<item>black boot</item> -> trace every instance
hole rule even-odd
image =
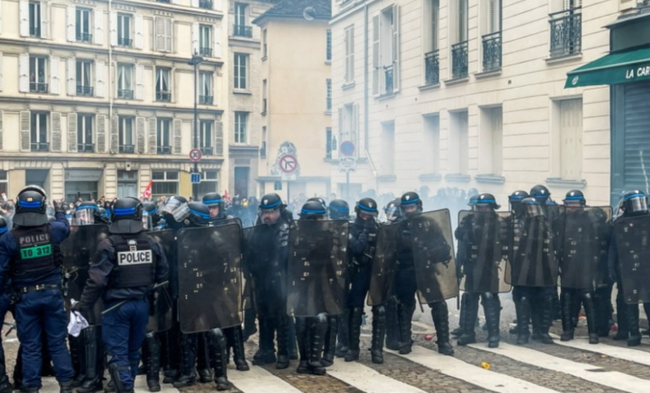
[[[610,311],[611,299],[611,292],[606,288],[598,288],[595,292],[594,300],[596,315],[595,313],[596,328],[599,337],[608,337],[611,329],[610,323],[609,323],[611,315]]]
[[[5,354],[1,344],[0,347],[0,393],[11,393],[13,389],[6,372]]]
[[[555,305],[554,300],[556,297],[555,293],[552,295],[546,296],[542,299],[540,320],[541,324],[540,329],[540,341],[545,344],[553,344],[554,342],[549,333],[550,327],[553,323],[555,311]]]
[[[436,302],[430,304],[432,317],[436,330],[438,349],[439,353],[450,356],[454,355],[454,350],[451,344],[449,331],[448,308],[445,300]]]
[[[621,340],[627,340],[629,336],[629,326],[628,309],[627,305],[624,300],[622,293],[618,293],[616,298],[617,316],[617,320],[618,328],[617,332],[613,339],[618,341]],[[617,289],[622,292],[622,287],[617,285]]]
[[[181,334],[181,376],[172,384],[176,389],[192,386],[196,383],[196,375],[195,371],[198,335],[196,334]]]
[[[641,335],[639,325],[639,309],[638,304],[631,304],[627,306],[627,311],[628,327],[630,335],[627,341],[627,346],[636,346],[640,345],[641,341]]]
[[[359,359],[360,347],[360,341],[361,327],[363,316],[363,308],[351,308],[350,311],[350,317],[349,326],[350,330],[349,337],[349,349],[345,357],[345,362],[355,361]]]
[[[198,333],[197,360],[197,369],[198,379],[200,383],[209,383],[213,381],[213,377],[211,367],[211,356],[210,352],[211,350],[208,338],[205,333]]]
[[[232,387],[227,378],[227,365],[228,357],[226,349],[227,349],[227,341],[221,329],[213,329],[208,333],[209,335],[210,352],[214,355],[214,380],[217,386],[218,391],[228,390]]]
[[[518,345],[522,345],[527,344],[530,336],[529,324],[530,316],[530,299],[526,296],[521,296],[517,302],[515,302],[516,308],[518,335],[516,343]]]
[[[277,358],[276,369],[285,369],[289,367],[290,363],[290,344],[293,339],[291,332],[291,318],[284,316],[278,318],[277,336],[278,344],[278,354]]]
[[[585,311],[587,321],[589,342],[591,344],[599,344],[599,336],[597,330],[597,317],[596,308],[594,303],[594,297],[592,293],[588,292],[583,295],[582,299]]]
[[[335,356],[339,358],[345,357],[349,348],[349,309],[345,308],[343,313],[337,318],[338,322],[337,331],[337,341],[335,353]]]
[[[411,305],[405,305],[401,303],[398,303],[397,313],[398,317],[399,329],[399,354],[410,354],[412,347],[412,317],[415,310],[415,304]]]
[[[78,387],[82,385],[86,377],[85,374],[87,368],[85,360],[85,354],[83,338],[83,333],[76,337],[70,336],[70,348],[71,358],[76,365],[75,369],[77,372],[75,377],[72,383],[74,387]],[[22,362],[22,356],[19,350],[18,357]],[[16,379],[14,375],[14,382]]]
[[[162,333],[161,332],[162,348],[161,346],[162,364],[164,374],[163,383],[166,384],[173,384],[179,376],[180,360],[180,353],[179,332],[177,324],[172,324],[172,328]]]
[[[461,346],[476,343],[475,330],[474,321],[475,323],[478,313],[478,294],[474,293],[464,293],[463,296],[464,304],[462,304],[460,313],[461,319],[459,323],[463,330],[456,343]]]
[[[501,307],[498,293],[487,293],[483,295],[483,305],[486,318],[486,322],[488,333],[488,348],[496,348],[499,346],[500,336],[500,313]]]
[[[541,302],[531,299],[530,306],[530,317],[532,328],[532,339],[539,341],[541,338],[541,328],[542,324],[541,321],[542,307],[539,303]]]
[[[400,348],[399,344],[400,338],[400,329],[398,319],[398,306],[395,297],[391,296],[385,305],[386,311],[386,348],[393,350],[399,350]]]
[[[238,371],[246,371],[251,370],[246,360],[244,346],[243,331],[241,326],[236,326],[230,329],[233,329],[232,337],[233,341],[231,344],[233,349],[233,360],[236,367]]]
[[[324,337],[327,327],[327,315],[323,313],[313,318],[313,324],[311,329],[313,333],[311,335],[311,346],[309,356],[309,366],[310,372],[314,375],[325,375],[326,370],[321,361],[321,354],[323,349]]]
[[[254,307],[250,307],[244,311],[244,328],[242,333],[243,335],[243,341],[245,342],[253,335],[258,332],[256,325],[256,312]]]
[[[466,319],[466,314],[468,310],[467,308],[468,298],[469,293],[465,292],[461,295],[460,306],[459,327],[450,332],[451,336],[458,338],[465,332],[464,323]]]
[[[561,298],[562,324],[563,331],[561,337],[561,341],[568,341],[573,340],[574,336],[574,332],[575,326],[573,322],[574,303],[578,303],[569,289],[562,288],[561,293]]]
[[[145,344],[148,355],[145,363],[146,373],[146,380],[148,388],[150,392],[157,392],[161,391],[160,380],[161,356],[161,346],[156,333],[154,332],[148,332],[145,337]]]
[[[22,348],[23,347],[19,346],[15,363],[13,374],[13,378],[14,384],[13,386],[14,390],[23,390],[22,379],[23,376],[22,371]]]
[[[294,319],[290,317],[285,318],[289,328],[288,352],[290,360],[298,360],[298,353],[296,341],[296,330],[295,326]]]
[[[299,374],[306,374],[310,372],[308,363],[309,357],[308,359],[309,350],[308,346],[310,345],[309,340],[309,335],[306,318],[296,318],[295,326],[296,330],[297,341],[300,358],[299,359],[299,364],[296,371]]]
[[[262,365],[276,363],[277,360],[274,349],[274,332],[276,324],[277,323],[275,318],[265,318],[259,320],[259,349],[255,354],[253,358],[253,365]]]
[[[325,343],[323,353],[322,362],[323,366],[328,367],[332,365],[334,361],[336,345],[336,338],[338,327],[338,317],[334,316],[328,317],[328,322],[327,331],[325,337]]]
[[[60,382],[59,383],[60,389],[60,393],[73,393],[73,380],[68,380],[70,381]]]
[[[643,304],[644,311],[646,315],[646,319],[650,322],[650,303],[646,302]],[[649,329],[643,330],[642,333],[644,335],[650,335],[650,327]]]
[[[101,326],[92,325],[82,330],[83,342],[84,342],[85,372],[85,378],[81,386],[77,387],[77,393],[90,393],[102,390],[103,388],[102,380],[103,374],[103,364],[102,359],[103,353],[100,346],[101,338]]]
[[[383,346],[385,338],[386,324],[386,315],[385,308],[381,305],[379,306],[374,306],[372,310],[373,314],[372,327],[372,335],[371,358],[372,362],[376,364],[384,364],[383,350]]]

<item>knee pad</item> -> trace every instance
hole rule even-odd
[[[385,317],[386,315],[386,310],[384,306],[385,305],[380,305],[376,306],[373,306],[372,309],[373,315],[380,317]]]
[[[328,314],[324,313],[320,313],[316,315],[315,319],[315,323],[320,325],[321,324],[326,324],[327,322],[327,320]]]
[[[218,328],[215,328],[209,331],[209,337],[217,341],[225,337],[222,329]]]

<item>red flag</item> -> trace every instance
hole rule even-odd
[[[145,189],[142,194],[142,199],[147,199],[151,198],[152,192],[152,180],[150,180],[150,181]]]

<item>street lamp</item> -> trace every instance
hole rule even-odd
[[[194,66],[194,108],[193,112],[194,126],[193,125],[194,138],[193,149],[199,149],[198,126],[198,66],[204,59],[195,52],[192,57],[187,64]],[[193,190],[193,197],[196,202],[198,199],[198,184],[194,183],[192,186]],[[198,163],[196,160],[194,163],[194,173],[198,173]]]

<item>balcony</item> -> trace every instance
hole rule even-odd
[[[30,26],[29,31],[29,33],[31,37],[40,38],[41,36],[41,31],[40,26]]]
[[[171,154],[171,146],[157,146],[157,154]]]
[[[85,42],[90,43],[92,40],[92,34],[84,32],[77,32],[76,35],[76,41],[79,42]]]
[[[457,79],[466,78],[468,75],[468,41],[465,41],[452,45],[452,79]]]
[[[170,0],[154,0],[157,2],[161,3],[165,3],[169,4],[170,2]]]
[[[94,94],[94,88],[90,86],[78,85],[77,84],[76,91],[77,96],[93,96]]]
[[[80,152],[94,152],[94,144],[90,143],[78,143],[77,146],[77,151]]]
[[[235,24],[234,26],[233,24],[233,35],[243,37],[252,38],[252,26],[239,25]]]
[[[45,152],[49,151],[49,142],[33,142],[29,145],[31,145],[31,151],[34,152]]]
[[[581,51],[581,7],[578,7],[549,14],[550,20],[550,57],[553,58],[568,56],[582,52]]]
[[[199,0],[199,8],[211,10],[213,9],[213,1],[211,0]]]
[[[199,104],[204,105],[212,105],[213,103],[213,96],[200,95],[199,98]]]
[[[439,50],[435,50],[425,54],[425,81],[426,85],[433,85],[438,84],[440,79],[439,60]]]
[[[394,70],[393,65],[389,65],[391,66],[384,66],[384,78],[385,94],[393,94],[394,86]]]
[[[502,49],[501,31],[482,36],[482,41],[483,71],[485,72],[497,70],[501,69]]]
[[[135,153],[135,146],[130,144],[126,144],[128,145],[119,145],[118,149],[119,153],[124,153],[131,154]]]
[[[48,84],[44,83],[30,82],[30,92],[43,93],[47,93],[48,91]]]
[[[118,89],[118,98],[127,99],[133,99],[133,90],[129,89]]]
[[[156,101],[161,102],[170,102],[171,100],[171,92],[167,91],[157,91],[156,94]]]
[[[202,56],[212,56],[212,48],[208,47],[200,47],[199,50],[199,54]]]
[[[204,146],[200,148],[202,154],[205,155],[214,155],[214,147],[210,146]]]
[[[132,38],[118,37],[118,46],[129,48],[132,47]]]

